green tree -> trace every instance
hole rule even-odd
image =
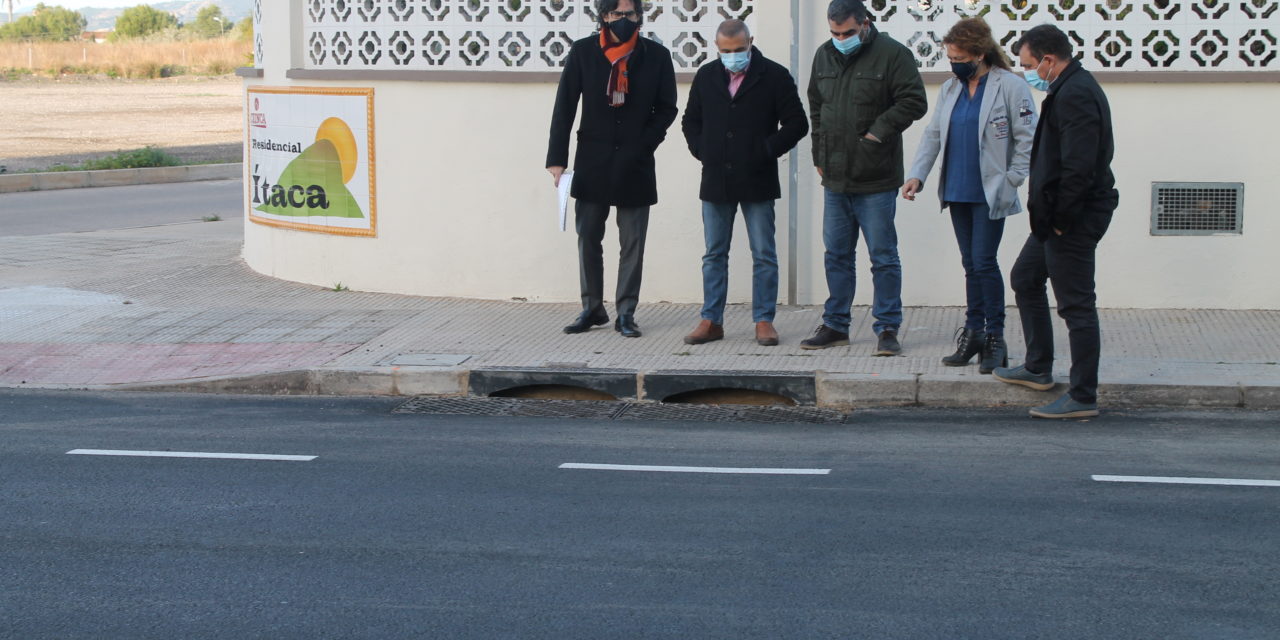
[[[233,31],[232,36],[237,42],[253,42],[254,38],[254,30],[252,17],[246,17],[236,23]]]
[[[147,5],[139,5],[124,10],[115,22],[115,28],[110,37],[112,41],[141,37],[169,28],[178,27],[178,22],[175,16],[169,13],[157,10]]]
[[[0,27],[0,40],[46,40],[63,41],[78,38],[87,24],[86,20],[80,13],[57,6],[48,6],[40,2],[30,14]]]
[[[195,37],[208,39],[218,37],[231,29],[232,25],[223,14],[221,8],[215,5],[208,5],[200,9],[195,19],[184,27],[190,33]]]

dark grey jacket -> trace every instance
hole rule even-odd
[[[864,194],[895,190],[904,183],[902,132],[927,113],[927,95],[913,55],[906,47],[879,31],[873,25],[859,50],[848,56],[839,52],[829,40],[816,52],[808,93],[810,105],[814,162],[824,173],[823,186],[835,192]],[[880,139],[879,143],[864,139],[867,132]]]

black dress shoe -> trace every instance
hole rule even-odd
[[[585,332],[596,326],[602,326],[608,323],[609,318],[606,312],[600,310],[595,312],[583,311],[574,323],[564,327],[563,330],[565,334],[575,334]]]
[[[633,316],[620,316],[615,322],[615,330],[619,332],[623,337],[634,338],[641,337],[642,334],[635,322]]]

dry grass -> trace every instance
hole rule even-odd
[[[182,42],[133,42],[111,43],[70,42],[52,43],[0,43],[0,72],[11,74],[31,74],[57,76],[68,74],[102,74],[110,77],[153,78],[190,74],[221,75],[233,72],[235,68],[252,64],[250,43],[225,38],[221,39]]]

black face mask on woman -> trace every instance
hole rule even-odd
[[[622,18],[613,22],[605,24],[609,29],[620,41],[625,42],[630,40],[639,27],[639,23],[628,18]]]
[[[971,61],[969,62],[952,62],[951,67],[954,74],[960,81],[969,81],[978,71],[978,61]]]

